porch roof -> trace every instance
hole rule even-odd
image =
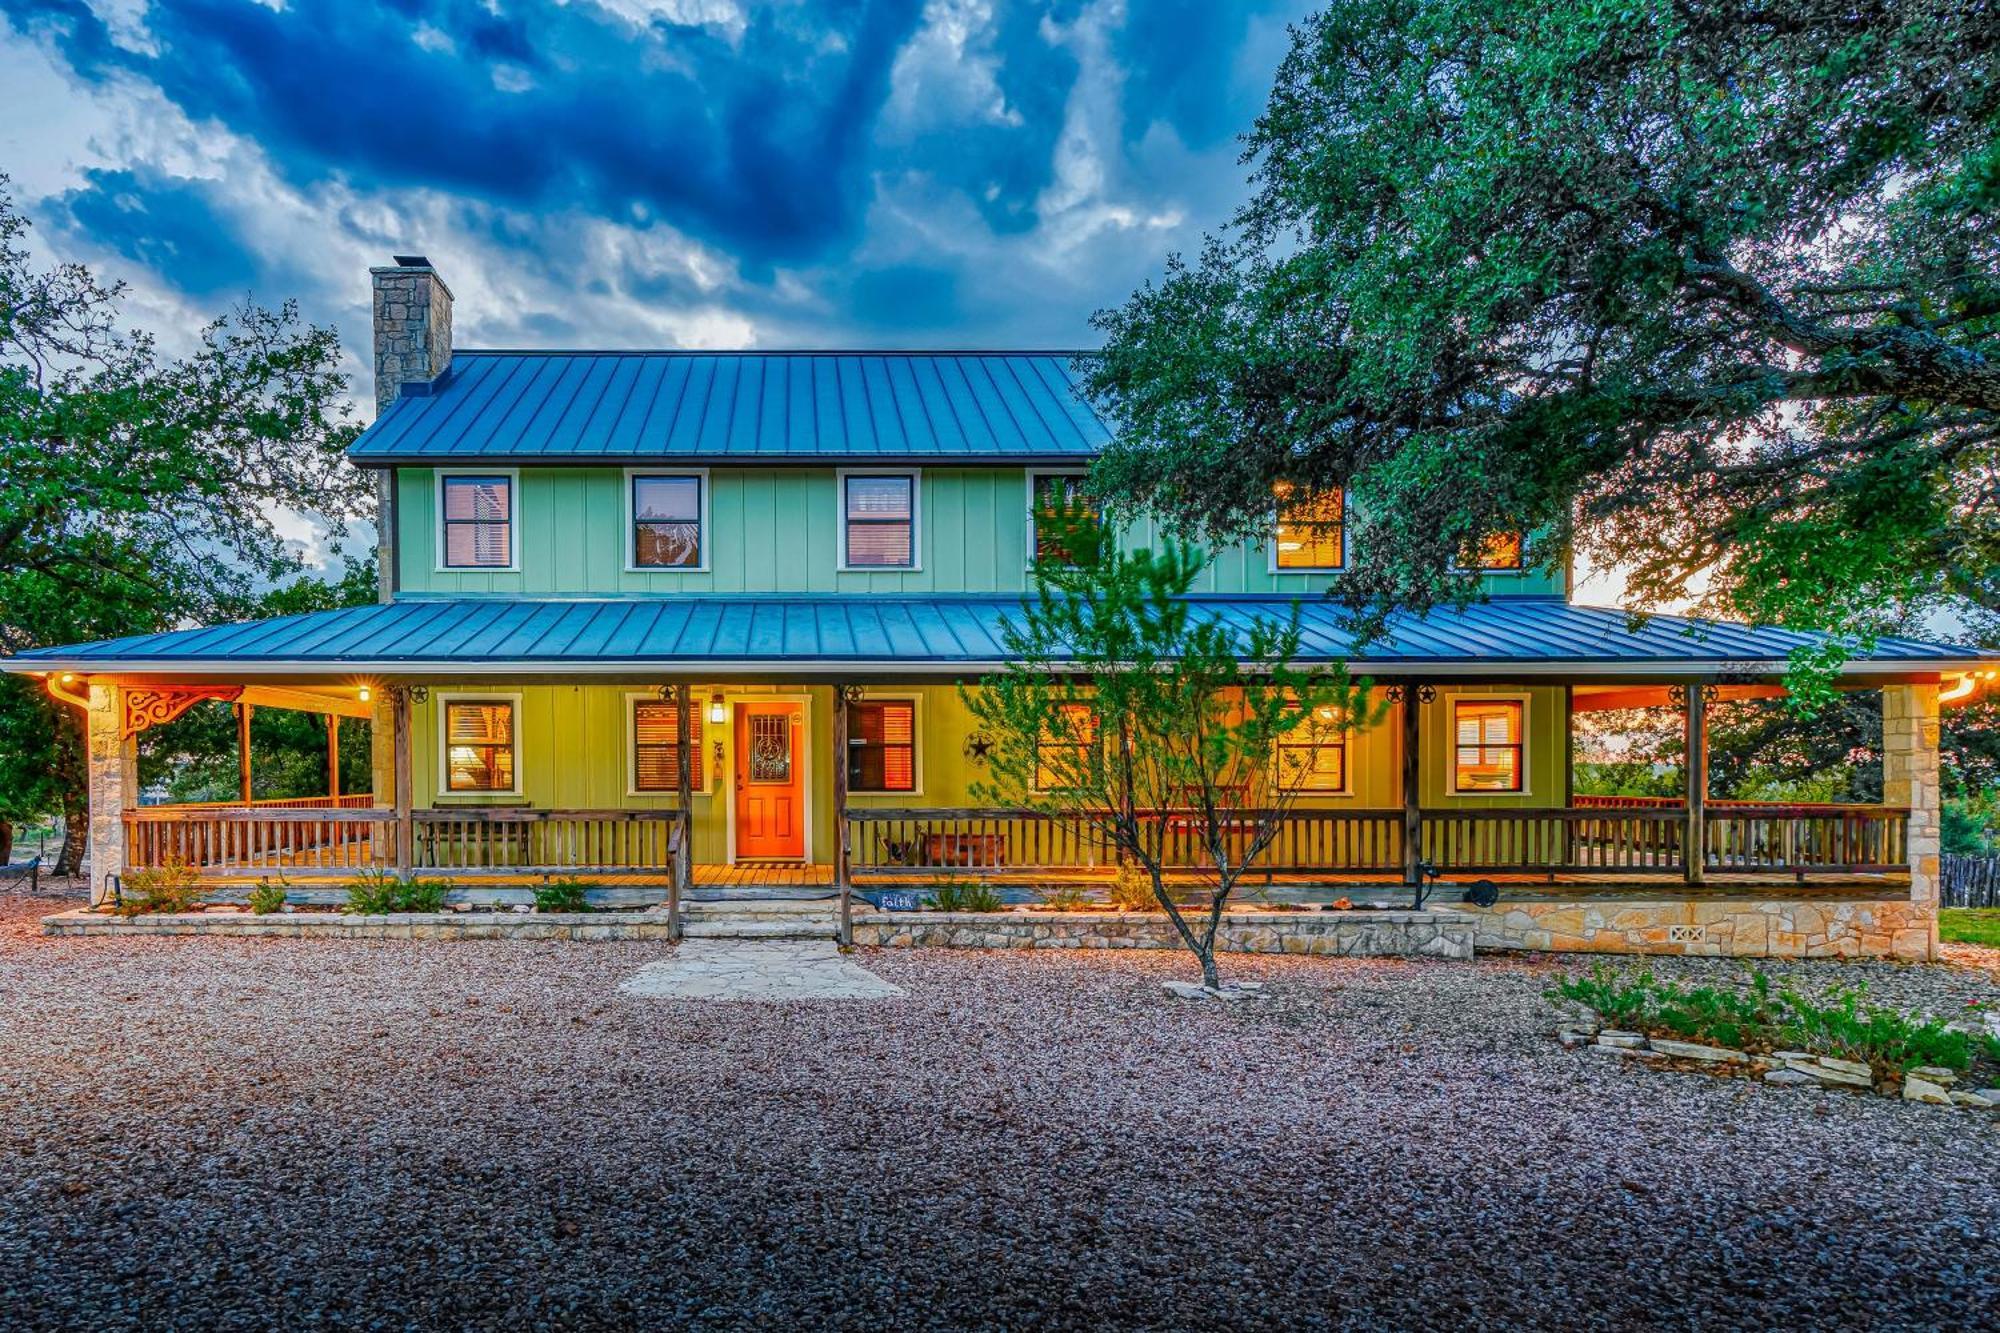
[[[615,599],[405,597],[392,603],[28,651],[0,662],[4,670],[254,675],[383,674],[629,676],[640,669],[699,670],[713,675],[961,673],[993,668],[1006,659],[1001,627],[1023,604],[1019,594],[999,595],[688,595]],[[1398,616],[1385,637],[1359,648],[1336,603],[1300,600],[1304,659],[1347,662],[1372,674],[1478,678],[1574,675],[1629,677],[1708,673],[1769,674],[1784,670],[1789,651],[1818,637],[1795,631],[1656,615],[1634,629],[1622,610],[1574,605],[1555,597],[1512,597],[1421,617]],[[2000,659],[2000,654],[1897,637],[1849,663],[1846,674],[1860,677],[1968,669]],[[1205,612],[1229,623],[1284,616],[1295,602],[1284,597],[1193,597]]]

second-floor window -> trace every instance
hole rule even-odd
[[[1523,569],[1524,538],[1519,530],[1494,533],[1483,539],[1474,550],[1459,562],[1463,569],[1490,572],[1517,572]]]
[[[915,568],[918,479],[915,473],[847,473],[841,477],[842,525],[842,564],[848,568]]]
[[[1086,477],[1079,473],[1031,473],[1031,557],[1035,562],[1075,563],[1075,554],[1067,548],[1066,540],[1074,529],[1095,526],[1100,512],[1084,491]]]
[[[863,700],[848,705],[848,772],[851,792],[914,792],[917,786],[916,771],[915,701],[905,700]]]
[[[640,568],[701,568],[706,564],[705,537],[703,527],[705,478],[698,474],[632,475],[631,480],[632,564]]]
[[[442,564],[446,569],[511,568],[515,560],[512,533],[514,510],[514,477],[508,474],[447,474],[440,477],[442,521]]]
[[[1454,750],[1453,791],[1464,794],[1495,794],[1524,792],[1524,702],[1518,699],[1460,700],[1451,703]]]
[[[1344,492],[1338,488],[1315,491],[1282,480],[1274,485],[1277,513],[1272,566],[1278,571],[1332,571],[1344,566]]]

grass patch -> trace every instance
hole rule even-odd
[[[1704,1042],[1759,1053],[1781,1049],[1805,1051],[1869,1064],[1878,1073],[1899,1076],[1909,1066],[1935,1065],[1965,1073],[1977,1058],[2000,1064],[2000,1037],[1966,1031],[1936,1017],[1906,1014],[1864,1002],[1864,986],[1839,987],[1815,997],[1787,987],[1776,989],[1763,971],[1749,968],[1744,986],[1687,986],[1657,979],[1650,970],[1628,975],[1599,964],[1586,975],[1564,977],[1546,995],[1590,1007],[1609,1025],[1655,1036]]]
[[[1939,936],[1942,941],[2000,947],[2000,908],[1946,908],[1941,911],[1939,921]]]

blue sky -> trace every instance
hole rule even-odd
[[[461,346],[1083,346],[1092,309],[1115,302],[1229,213],[1245,192],[1236,139],[1260,109],[1292,22],[1311,6],[1278,0],[381,0],[0,0],[0,160],[43,257],[82,260],[133,285],[135,316],[174,342],[235,301],[297,299],[308,317],[340,328],[366,401],[367,267],[393,252],[429,254],[455,289]]]

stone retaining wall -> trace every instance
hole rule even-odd
[[[1574,902],[1505,899],[1490,909],[1462,908],[1476,919],[1478,949],[1767,958],[1891,958],[1909,962],[1936,959],[1936,916],[1931,904],[1898,899],[1758,899],[1692,896]]]
[[[362,916],[322,912],[157,914],[125,919],[94,912],[72,911],[42,918],[46,935],[130,936],[183,935],[445,940],[472,939],[607,940],[668,939],[667,915],[657,912],[539,913],[419,913]]]
[[[887,947],[1178,949],[1184,947],[1165,916],[1155,913],[1117,912],[1008,912],[1004,913],[868,912],[854,917],[854,941],[857,945]],[[1422,956],[1470,960],[1474,947],[1474,921],[1456,909],[1416,911],[1391,909],[1329,912],[1231,912],[1218,930],[1218,948],[1228,952],[1348,956]]]

